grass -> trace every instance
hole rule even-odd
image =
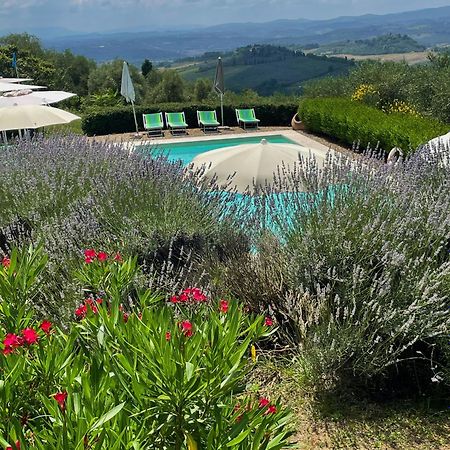
[[[49,127],[44,128],[44,135],[49,136],[61,134],[70,134],[83,135],[82,126],[81,128],[82,120],[76,120],[68,124],[56,125]]]
[[[356,400],[356,396],[351,392],[318,394],[312,390],[303,378],[302,373],[293,363],[282,364],[280,358],[268,357],[261,361],[257,369],[253,372],[251,381],[253,388],[272,398],[280,397],[283,404],[291,408],[294,414],[294,425],[296,432],[293,439],[294,449],[301,450],[361,449],[408,450],[442,450],[450,448],[449,443],[450,428],[449,413],[445,401],[438,405],[429,406],[426,401],[397,401],[379,403],[372,401]]]

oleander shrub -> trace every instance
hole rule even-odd
[[[132,107],[116,107],[114,108],[99,108],[92,110],[87,110],[83,116],[82,127],[84,133],[89,136],[130,132],[135,131],[135,126]],[[232,126],[237,126],[235,108],[255,108],[256,117],[260,119],[261,126],[289,126],[292,118],[296,112],[298,104],[293,103],[285,104],[271,103],[260,103],[256,104],[244,104],[234,105],[224,104],[224,111],[225,125]],[[198,128],[197,115],[197,110],[216,110],[219,119],[220,121],[220,105],[216,104],[169,103],[165,104],[156,104],[144,106],[136,106],[136,112],[138,121],[139,129],[143,131],[142,114],[146,113],[165,112],[184,111],[187,123],[190,128]]]
[[[213,450],[280,449],[288,447],[290,413],[279,402],[245,390],[245,377],[255,364],[249,348],[274,331],[271,319],[245,313],[238,302],[230,299],[212,299],[199,288],[186,289],[167,299],[148,289],[140,289],[132,305],[122,303],[128,296],[130,285],[140,272],[135,259],[86,248],[83,262],[74,275],[80,297],[74,309],[72,323],[65,329],[47,319],[37,321],[27,296],[40,289],[32,261],[39,261],[39,271],[46,271],[44,250],[30,247],[24,252],[15,251],[0,266],[0,332],[1,338],[0,371],[2,375],[0,394],[0,442],[2,446],[25,449],[152,449],[171,448],[183,450],[206,449]],[[17,295],[10,287],[18,285],[28,287]]]
[[[299,109],[299,114],[307,129],[313,132],[323,134],[352,146],[356,141],[363,148],[376,146],[388,152],[394,147],[401,147],[405,154],[413,151],[419,146],[433,138],[448,133],[448,126],[438,121],[409,114],[404,114],[395,112],[388,114],[367,105],[344,98],[307,98],[302,100]]]

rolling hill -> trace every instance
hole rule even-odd
[[[341,58],[331,58],[313,55],[306,55],[302,52],[269,45],[253,45],[244,47],[222,55],[227,88],[234,91],[240,91],[246,89],[252,89],[263,95],[269,95],[275,92],[298,92],[300,84],[308,80],[325,76],[345,74],[354,63]],[[201,57],[191,58],[178,62],[175,66],[184,79],[192,81],[201,78],[214,79],[218,54],[210,53]]]
[[[340,42],[322,45],[311,52],[318,55],[332,55],[341,54],[364,55],[377,55],[394,54],[416,52],[421,52],[427,49],[422,45],[407,35],[392,34],[385,35],[370,39],[351,41]]]
[[[301,45],[316,43],[320,45],[351,40],[369,39],[390,33],[407,34],[421,45],[428,46],[450,43],[450,6],[385,15],[369,15],[350,17],[344,17],[328,20],[308,20],[302,19],[280,20],[264,23],[231,23],[211,27],[168,31],[126,32],[107,34],[90,34],[75,36],[61,36],[41,35],[44,46],[58,50],[70,49],[77,53],[92,58],[99,62],[111,60],[115,58],[123,58],[133,63],[140,63],[146,58],[156,61],[173,60],[188,56],[200,55],[209,51],[227,51],[250,44]]]

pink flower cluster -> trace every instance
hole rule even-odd
[[[3,341],[3,345],[4,347],[2,351],[3,355],[8,355],[14,352],[14,350],[20,347],[29,346],[33,345],[38,343],[39,339],[39,335],[37,331],[32,328],[26,328],[22,330],[21,335],[19,335],[12,333],[7,334]],[[39,328],[47,335],[49,335],[52,327],[52,323],[48,321],[43,321]]]
[[[270,403],[268,399],[264,397],[261,397],[258,402],[258,408],[265,409],[264,415],[275,414],[277,410],[276,406]],[[236,418],[236,422],[240,422],[242,419],[246,411],[252,411],[253,407],[250,401],[243,409],[239,403],[235,405],[234,409],[234,413],[241,412]]]
[[[92,263],[96,260],[100,262],[106,262],[110,256],[105,252],[104,251],[96,252],[96,250],[92,249],[85,249],[84,252],[85,263],[87,264],[91,264]],[[120,262],[122,262],[122,257],[118,251],[113,257],[113,261]]]
[[[183,290],[179,296],[173,295],[170,299],[170,303],[185,303],[189,302],[198,303],[205,302],[207,301],[207,297],[203,291],[199,288],[193,287],[195,288],[187,288]]]

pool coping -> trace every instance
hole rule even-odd
[[[146,139],[138,142],[134,141],[129,141],[127,146],[132,153],[135,146],[150,145],[171,144],[184,143],[203,141],[226,140],[231,139],[245,139],[245,137],[261,137],[279,135],[289,139],[297,144],[312,150],[316,153],[325,158],[330,151],[334,152],[332,148],[321,143],[311,138],[300,132],[292,130],[274,130],[270,131],[258,131],[241,134],[219,135],[212,135],[185,137],[177,137],[169,139]]]

